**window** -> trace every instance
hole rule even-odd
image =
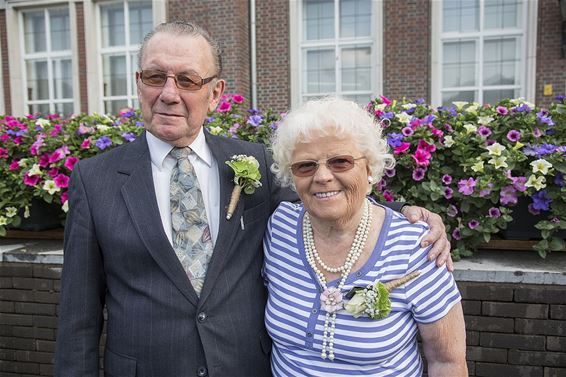
[[[369,101],[377,89],[375,84],[378,74],[376,66],[376,48],[374,28],[377,19],[371,15],[378,12],[374,8],[378,2],[369,0],[303,0],[298,6],[300,25],[296,25],[300,31],[298,38],[300,42],[298,81],[294,84],[300,87],[298,91],[299,102],[330,95],[352,100],[364,105]],[[297,29],[291,25],[292,32]]]
[[[23,22],[21,23],[24,46],[22,51],[25,88],[25,105],[29,113],[59,113],[66,115],[73,113],[74,107],[72,71],[72,59],[69,8],[50,8],[40,10],[26,11],[22,12]]]
[[[438,30],[440,47],[437,47],[438,64],[436,77],[433,77],[433,82],[440,82],[437,93],[433,93],[433,102],[449,105],[454,101],[476,101],[482,103],[495,103],[505,98],[527,97],[527,59],[528,53],[526,47],[529,43],[528,20],[530,10],[527,0],[443,0],[436,13],[441,22]],[[436,23],[433,15],[433,28]],[[436,35],[433,30],[433,42]]]
[[[101,89],[104,113],[117,113],[124,107],[138,107],[135,83],[135,73],[137,69],[137,54],[139,46],[145,35],[153,29],[152,1],[126,1],[115,3],[103,3],[99,4],[100,26],[100,50],[102,77],[102,87]]]

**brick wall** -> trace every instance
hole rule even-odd
[[[248,1],[244,0],[223,1],[217,0],[204,1],[200,0],[169,0],[168,5],[168,21],[176,20],[193,21],[205,28],[213,37],[219,41],[223,50],[223,78],[227,80],[226,93],[240,93],[249,98],[250,90],[249,31],[249,16]]]
[[[542,106],[547,106],[559,94],[566,95],[566,58],[561,57],[561,42],[562,30],[560,6],[558,0],[554,1],[548,0],[539,0],[538,24],[537,37],[536,82],[536,103]],[[543,89],[545,84],[552,84],[554,92],[552,96],[543,96]]]
[[[0,50],[2,55],[2,59],[3,91],[4,104],[5,114],[12,114],[11,96],[9,63],[8,46],[7,29],[6,22],[6,13],[5,9],[0,9]]]
[[[464,300],[463,304],[467,330],[467,354],[470,376],[485,377],[566,377],[566,288],[562,286],[458,282]],[[53,372],[53,356],[56,327],[56,312],[59,289],[60,265],[33,264],[0,262],[0,377],[29,376],[51,376]]]
[[[270,108],[280,111],[288,111],[290,107],[290,65],[289,58],[290,54],[289,37],[289,0],[273,0],[269,1],[256,1],[256,40],[257,52],[256,56],[257,66],[257,85],[258,105],[259,109]]]
[[[84,7],[82,2],[75,3],[77,32],[78,60],[79,82],[79,88],[80,108],[81,112],[88,113],[88,83],[87,78],[86,55],[84,20]]]
[[[430,60],[430,5],[430,0],[414,0],[412,1],[383,1],[383,21],[384,25],[383,36],[383,53],[384,77],[383,94],[389,98],[400,99],[404,97],[412,100],[424,97],[429,102]]]

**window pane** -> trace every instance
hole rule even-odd
[[[519,90],[511,89],[502,89],[498,90],[487,90],[483,92],[483,102],[487,104],[495,104],[503,99],[511,98],[515,98],[519,97]]]
[[[472,102],[476,100],[475,91],[453,91],[449,92],[442,92],[442,106],[453,106],[452,102],[457,101],[463,101]]]
[[[111,100],[105,101],[105,113],[108,114],[116,114],[120,112],[120,110],[121,110],[128,107],[127,102],[128,101],[124,99],[122,100]]]
[[[55,106],[55,112],[64,115],[62,116],[67,116],[74,113],[74,106],[72,102],[67,102],[65,103],[56,103]]]
[[[479,31],[479,0],[443,0],[443,32],[462,32]]]
[[[134,53],[130,54],[130,71],[127,75],[130,80],[130,94],[136,95],[137,91],[135,77],[135,73],[137,70],[137,53]]]
[[[53,60],[54,89],[55,99],[72,98],[73,96],[72,83],[72,64],[71,59],[64,59],[60,60]]]
[[[484,9],[485,18],[484,29],[497,29],[516,28],[521,26],[522,0],[485,0],[485,11]]]
[[[27,95],[28,100],[38,100],[49,99],[48,72],[48,66],[47,61],[26,61],[27,79]]]
[[[125,34],[124,3],[118,3],[116,4],[104,5],[100,7],[102,22],[102,46],[105,47],[125,45]]]
[[[55,9],[49,11],[50,23],[51,47],[51,51],[69,50],[71,49],[70,36],[70,31],[69,14],[68,9]]]
[[[484,43],[484,74],[483,81],[484,85],[512,85],[519,84],[518,75],[516,68],[519,62],[518,40],[515,38],[500,38],[498,39],[486,40]]]
[[[305,32],[305,40],[313,40],[334,38],[334,0],[305,0],[303,3],[303,25]]]
[[[347,95],[342,96],[345,100],[349,100],[355,102],[359,105],[363,107],[364,107],[369,103],[371,99],[371,95],[369,93],[367,94]]]
[[[124,55],[120,56],[107,56],[103,56],[103,73],[104,96],[127,95],[126,58]]]
[[[343,38],[367,36],[371,34],[370,28],[371,28],[371,0],[340,0],[340,36]]]
[[[466,41],[464,42],[447,42],[443,44],[443,65],[442,69],[443,73],[443,87],[455,87],[476,85],[476,70],[475,41]]]
[[[368,46],[363,48],[347,48],[341,50],[342,66],[342,90],[346,91],[363,90],[371,90],[371,50]]]
[[[306,52],[306,68],[303,75],[306,86],[305,93],[321,93],[330,92],[335,90],[335,59],[334,50],[312,50]]]
[[[46,51],[46,41],[45,20],[44,11],[24,12],[24,28],[25,50],[28,53]]]
[[[33,104],[28,106],[29,112],[29,113],[33,114],[37,113],[44,114],[49,114],[50,112],[49,108],[49,104]]]
[[[151,31],[153,24],[151,2],[129,2],[130,44],[140,44],[146,34]]]

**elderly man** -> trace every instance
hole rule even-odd
[[[220,77],[221,63],[219,46],[198,26],[181,21],[160,25],[145,38],[140,50],[136,81],[146,132],[135,142],[81,162],[75,167],[71,181],[70,207],[65,236],[65,260],[63,269],[55,370],[57,376],[98,376],[99,340],[103,323],[103,307],[107,307],[107,335],[103,366],[107,376],[172,376],[270,376],[269,357],[271,342],[264,328],[264,309],[266,294],[260,272],[262,264],[262,238],[269,215],[282,200],[296,200],[296,194],[280,188],[269,170],[272,160],[263,146],[214,136],[202,130],[207,112],[215,110],[226,85]],[[232,155],[251,155],[259,161],[262,185],[251,195],[242,195],[231,220],[226,220],[226,209],[233,186],[233,172],[225,163]],[[441,263],[448,259],[448,251],[441,221],[424,209],[410,207],[418,217],[429,221],[434,228],[427,242],[440,241],[432,255]]]

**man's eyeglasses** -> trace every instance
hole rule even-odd
[[[203,79],[199,75],[191,73],[168,74],[165,72],[157,70],[143,70],[139,73],[142,82],[148,86],[159,87],[165,86],[166,82],[169,77],[173,78],[176,86],[179,90],[196,91],[201,89],[203,85],[207,84],[212,80],[217,77],[216,75]]]
[[[333,172],[336,173],[344,172],[352,169],[355,165],[355,161],[367,158],[363,157],[355,158],[349,155],[339,155],[321,161],[309,160],[299,161],[291,164],[291,170],[293,174],[298,177],[308,177],[314,175],[318,169],[321,162],[324,162],[328,169]]]

